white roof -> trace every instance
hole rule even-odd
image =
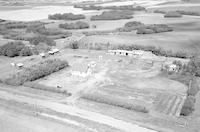
[[[172,68],[176,68],[177,66],[174,64],[172,64],[168,67]]]
[[[116,50],[108,50],[108,52],[118,52],[129,53],[133,53],[133,51],[124,50],[120,50],[118,49]]]
[[[41,53],[38,55],[42,56],[45,56],[45,53]]]
[[[17,63],[17,67],[18,65],[19,67],[24,65],[21,63]]]
[[[48,53],[55,53],[52,51],[48,51]]]
[[[52,53],[53,51],[54,53],[59,51],[59,49],[52,49]]]
[[[136,54],[144,54],[145,51],[139,50],[134,50],[133,53]]]

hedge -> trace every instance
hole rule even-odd
[[[26,82],[29,81],[34,81],[38,79],[46,76],[51,74],[52,73],[60,70],[68,66],[68,62],[67,61],[63,61],[59,59],[48,59],[50,60],[46,60],[39,63],[31,66],[27,68],[24,68],[23,71],[21,71],[9,78],[5,80],[5,83],[11,85],[21,85]]]
[[[81,98],[93,101],[100,103],[104,103],[110,105],[124,108],[129,110],[133,110],[138,112],[147,113],[149,112],[148,109],[145,108],[145,107],[138,105],[133,104],[129,102],[122,101],[122,100],[110,97],[104,95],[98,94],[94,93],[96,94],[86,94],[82,95],[82,97]]]

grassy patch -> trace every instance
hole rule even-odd
[[[52,87],[41,84],[39,84],[35,82],[26,82],[22,85],[28,87],[35,89],[43,90],[53,92],[65,94],[69,96],[72,95],[66,91],[68,90],[63,90],[56,87]]]

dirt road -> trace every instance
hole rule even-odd
[[[3,132],[56,132],[54,131],[61,132],[67,132],[65,131],[72,132],[79,132],[83,129],[75,128],[74,128],[70,126],[61,124],[54,121],[47,120],[38,118],[34,118],[34,117],[18,113],[18,112],[9,111],[4,109],[0,108],[0,131]]]
[[[33,98],[23,95],[17,94],[13,94],[7,91],[0,90],[0,99],[9,100],[13,100],[17,102],[24,103],[32,105],[36,105],[43,108],[47,108],[48,109],[59,113],[66,114],[82,118],[83,119],[89,120],[97,123],[102,124],[118,129],[122,131],[129,132],[156,132],[156,131],[141,127],[137,125],[127,122],[120,120],[107,116],[101,114],[77,108],[78,107],[62,104],[55,101],[45,100],[44,100],[32,97]],[[46,114],[47,113],[38,113],[38,114],[51,118],[58,120],[61,120],[61,118],[54,115],[54,116]],[[62,118],[62,120],[68,123],[69,123],[71,122],[69,120]],[[79,125],[78,122],[74,121],[70,124],[75,124]],[[95,130],[90,130],[93,131]]]

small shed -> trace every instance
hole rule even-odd
[[[43,58],[45,58],[46,57],[45,53],[40,53],[39,55]]]
[[[59,52],[59,49],[51,49],[48,53],[48,54],[53,55],[54,55],[54,54]]]
[[[18,66],[16,67],[22,68],[24,65],[25,64],[19,63],[15,64]]]

